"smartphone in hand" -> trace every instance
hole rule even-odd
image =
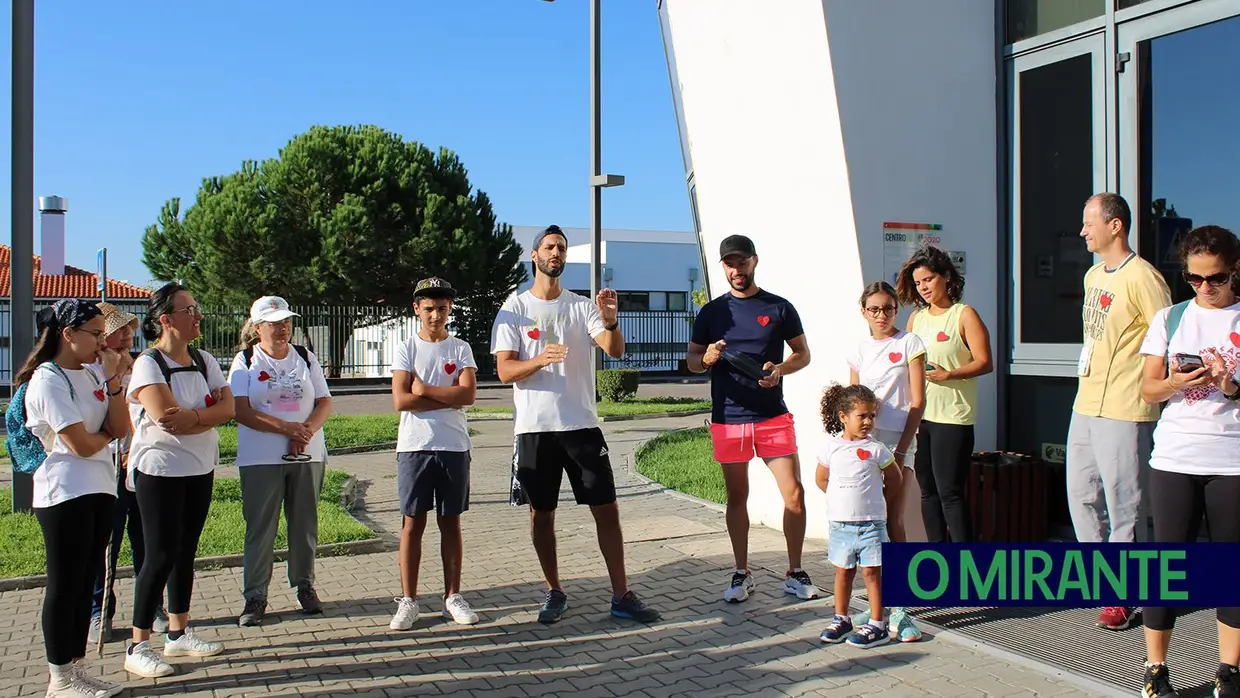
[[[1203,359],[1198,355],[1182,353],[1177,353],[1175,356],[1177,363],[1177,372],[1184,373],[1190,373],[1204,367]]]

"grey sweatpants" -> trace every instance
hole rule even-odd
[[[284,463],[277,465],[252,465],[239,468],[245,522],[243,587],[244,599],[266,598],[273,565],[274,542],[277,534],[281,507],[287,522],[288,558],[288,578],[290,587],[312,586],[318,535],[317,505],[326,468],[323,462],[308,463]]]
[[[1148,476],[1154,422],[1132,422],[1083,415],[1073,411],[1069,428],[1066,459],[1066,472],[1068,504],[1077,540],[1084,543],[1109,542],[1132,542],[1147,539],[1148,506],[1143,492]]]

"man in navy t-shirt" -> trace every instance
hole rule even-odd
[[[711,433],[715,459],[721,464],[727,491],[727,524],[737,565],[723,599],[734,604],[746,600],[754,584],[747,566],[748,519],[748,463],[755,457],[763,459],[775,478],[785,502],[784,527],[789,560],[784,589],[804,600],[820,595],[800,563],[806,524],[804,498],[793,419],[783,400],[781,378],[804,368],[809,363],[810,353],[798,313],[789,301],[759,288],[753,279],[758,257],[751,239],[737,234],[722,241],[719,253],[730,288],[728,293],[705,304],[695,320],[687,357],[688,369],[696,373],[711,372],[712,416]],[[784,344],[792,353],[784,359]]]

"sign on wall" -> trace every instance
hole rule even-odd
[[[927,223],[883,222],[883,274],[886,281],[895,287],[900,270],[920,247],[930,245],[942,247],[942,224]],[[952,252],[953,261],[958,256],[963,264],[963,253]]]

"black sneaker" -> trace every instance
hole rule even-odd
[[[868,622],[855,631],[847,640],[848,644],[857,647],[865,649],[888,643],[890,639],[889,629],[886,623],[878,625]]]
[[[631,589],[618,600],[613,597],[610,612],[614,616],[646,623],[658,621],[661,617],[659,613],[645,605]]]
[[[1179,694],[1174,689],[1171,684],[1167,667],[1163,663],[1146,667],[1142,696],[1146,698],[1179,698]]]
[[[248,627],[261,625],[264,617],[267,606],[266,600],[262,598],[252,598],[247,600],[238,621],[239,626]]]
[[[567,596],[560,589],[551,589],[546,594],[545,600],[539,612],[538,619],[539,623],[550,624],[559,621],[563,614],[567,611],[569,606]]]
[[[298,588],[297,597],[304,614],[311,615],[322,613],[322,605],[314,588],[310,586]]]
[[[835,644],[845,641],[853,631],[853,624],[851,618],[847,616],[835,615],[832,621],[820,635],[820,640],[825,643]]]
[[[1235,666],[1220,664],[1216,674],[1215,683],[1213,694],[1214,698],[1235,698],[1240,697],[1240,670]]]

